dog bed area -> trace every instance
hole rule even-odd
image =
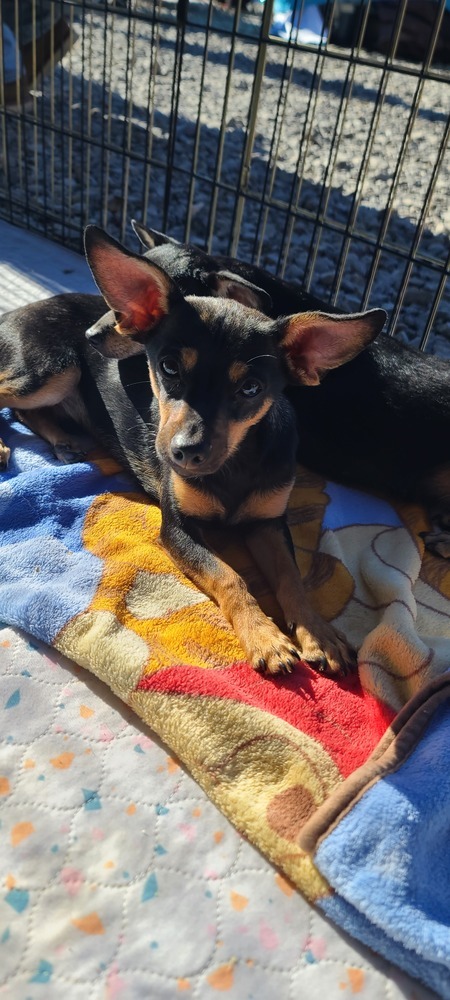
[[[293,677],[275,682],[251,672],[216,608],[176,572],[158,545],[158,515],[115,464],[95,448],[84,462],[62,467],[41,441],[2,410],[0,435],[14,448],[10,468],[0,479],[1,568],[0,573],[0,820],[0,995],[16,1000],[75,998],[212,998],[222,994],[231,1000],[359,997],[372,1000],[425,1000],[435,995],[418,978],[450,998],[449,914],[450,884],[444,861],[450,811],[448,718],[450,573],[447,562],[422,552],[423,513],[417,507],[397,508],[299,471],[290,513],[295,550],[313,602],[361,647],[359,677],[337,685],[301,666]],[[3,262],[0,266],[0,311],[61,290],[93,290],[86,266],[76,255],[1,223]]]

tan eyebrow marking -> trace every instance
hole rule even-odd
[[[181,351],[181,358],[183,366],[186,371],[189,371],[193,369],[197,363],[198,359],[198,352],[195,348],[185,347]]]
[[[228,372],[230,380],[236,383],[244,377],[248,371],[248,366],[245,362],[235,361],[230,367]]]

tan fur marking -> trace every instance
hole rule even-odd
[[[256,492],[250,495],[246,500],[239,508],[236,514],[233,518],[233,524],[243,520],[255,520],[281,517],[285,512],[294,482],[275,490],[266,493]]]
[[[262,669],[271,674],[277,674],[284,668],[288,670],[292,669],[293,653],[293,643],[291,638],[283,634],[270,618],[265,615],[255,599],[249,592],[243,579],[226,563],[216,556],[215,569],[212,573],[206,569],[192,572],[192,567],[187,566],[183,567],[188,576],[206,593],[216,601],[225,617],[232,626],[243,648],[245,656],[255,668]]]
[[[194,368],[197,363],[198,359],[198,352],[195,348],[186,347],[181,350],[181,358],[183,367],[186,371],[190,371]]]
[[[130,331],[125,332],[117,325],[113,328],[117,333],[107,333],[102,340],[102,352],[105,356],[119,359],[143,353],[144,351],[144,345],[132,339],[130,335]]]
[[[249,592],[243,580],[229,567],[222,564],[222,571],[216,582],[211,581],[212,596],[216,599],[223,613],[234,629],[250,662],[257,668],[263,667],[267,673],[276,674],[285,668],[289,671],[295,658],[293,640],[282,633],[274,622],[265,615],[254,598]]]
[[[231,421],[228,430],[228,454],[229,456],[235,452],[246,435],[249,429],[260,421],[270,409],[273,401],[271,398],[266,398],[261,408],[251,417],[245,421]]]
[[[158,397],[160,421],[160,427],[158,437],[173,417],[173,411],[169,402],[160,395]],[[179,421],[172,420],[173,428],[176,429],[183,424],[183,420],[177,420]],[[174,432],[172,429],[171,434]]]
[[[80,377],[80,370],[75,365],[48,379],[42,387],[33,393],[21,395],[17,384],[12,383],[0,388],[0,397],[1,405],[23,410],[28,409],[35,409],[41,407],[52,406],[62,401],[77,385]],[[11,385],[13,391],[9,391]]]
[[[289,549],[283,534],[268,523],[260,522],[248,535],[246,542],[255,560],[273,591],[284,616],[286,623],[293,627],[292,638],[295,646],[301,650],[303,658],[314,665],[326,657],[328,675],[345,672],[352,667],[354,654],[342,635],[320,617],[312,608],[307,598],[299,570]]]
[[[187,403],[183,400],[174,401],[166,398],[161,393],[158,398],[159,412],[160,419],[158,432],[156,438],[156,447],[164,454],[170,453],[171,441],[178,431],[183,429],[189,416],[191,411]]]
[[[173,491],[179,508],[183,515],[197,517],[203,519],[222,518],[225,513],[225,508],[217,498],[200,490],[174,472],[171,475]]]
[[[25,412],[18,410],[16,414],[21,422],[53,447],[55,447],[60,444],[70,446],[71,442],[69,438],[65,435],[58,423],[57,419],[53,419],[53,411],[49,411],[45,408],[41,409],[36,407]]]
[[[153,394],[159,401],[160,397],[160,392],[158,383],[155,375],[154,374],[150,365],[148,365],[149,375],[150,382]]]
[[[13,398],[20,394],[26,384],[26,377],[14,378],[14,374],[11,370],[6,370],[0,373],[0,399],[2,406],[14,405],[3,401],[4,399]]]
[[[243,362],[235,361],[230,367],[228,372],[230,380],[235,383],[238,383],[242,379],[243,379],[248,371],[248,365]]]
[[[3,469],[3,470],[7,467],[11,452],[10,448],[0,439],[0,470]]]

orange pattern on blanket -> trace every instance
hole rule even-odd
[[[193,662],[203,667],[223,666],[224,660],[231,662],[242,660],[244,655],[238,641],[218,610],[177,568],[159,541],[161,518],[160,510],[139,495],[104,494],[94,500],[86,518],[83,541],[86,547],[103,561],[104,569],[100,584],[88,611],[111,612],[124,629],[132,631],[144,640],[148,648],[148,658],[144,668],[146,673],[180,662]]]

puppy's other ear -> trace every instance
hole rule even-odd
[[[225,271],[214,271],[206,274],[205,277],[206,282],[215,296],[233,299],[247,306],[258,310],[266,314],[270,315],[273,306],[271,296],[262,289],[233,272]]]
[[[144,342],[148,334],[168,313],[175,302],[182,301],[182,296],[170,277],[158,266],[145,258],[132,254],[98,227],[88,226],[85,232],[85,249],[87,260],[99,289],[116,318],[115,330],[119,335],[128,336]]]
[[[345,315],[336,315],[319,312],[300,313],[281,320],[281,337],[279,342],[284,354],[287,367],[294,381],[306,385],[317,385],[326,372],[351,360],[375,339],[382,329],[387,317],[383,309],[374,309],[364,313]]]
[[[151,250],[158,246],[166,244],[181,245],[177,240],[162,233],[156,230],[149,228],[143,224],[133,219],[131,221],[132,227],[136,235],[144,247]]]

